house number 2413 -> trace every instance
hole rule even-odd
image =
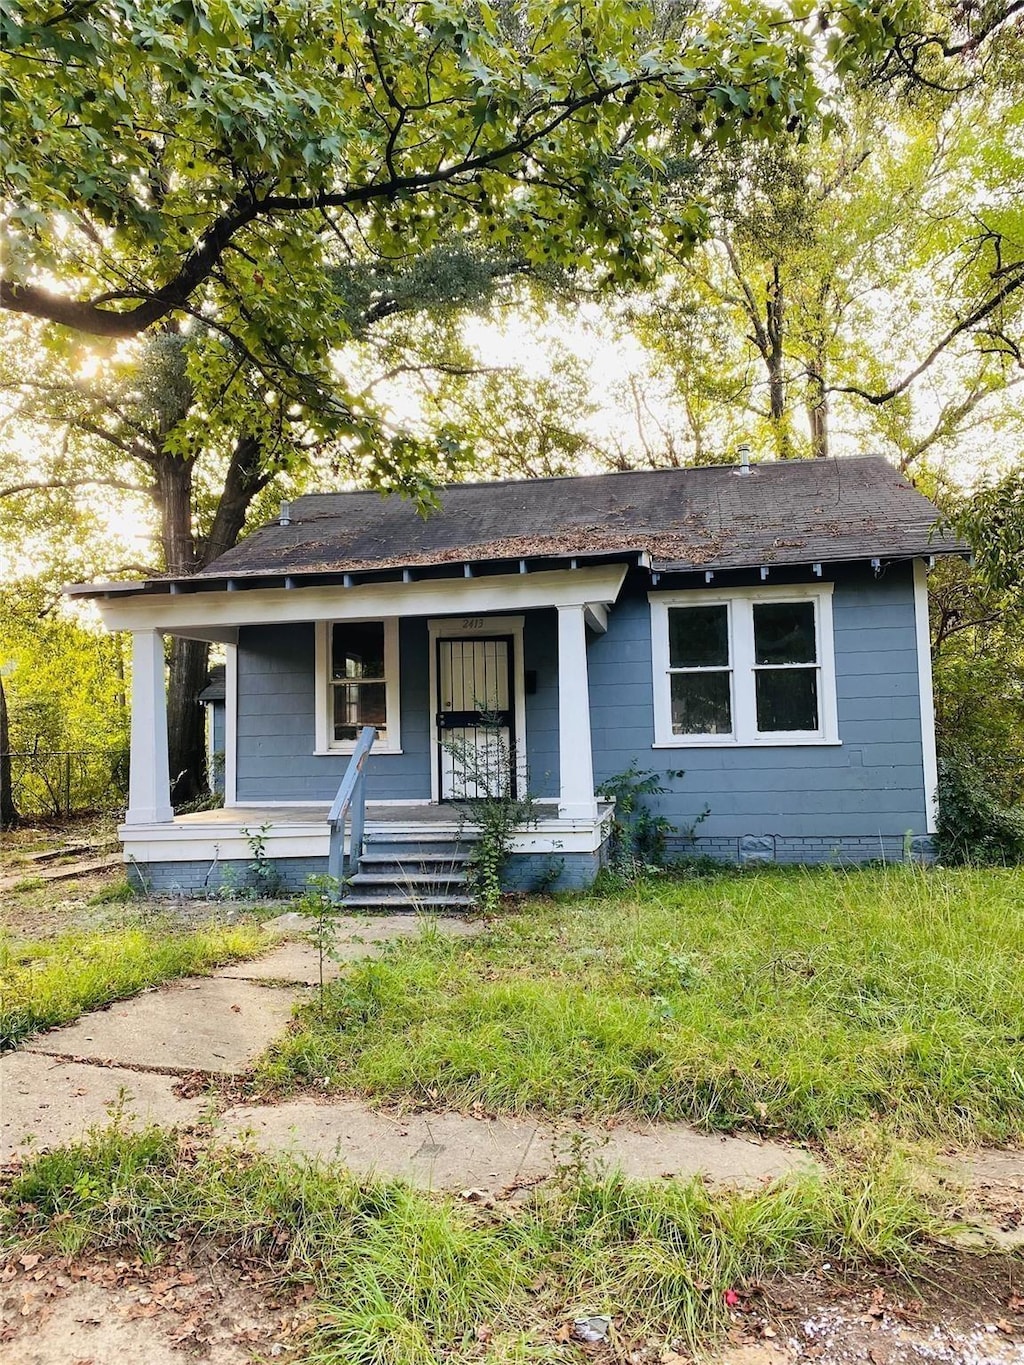
[[[462,619],[462,628],[466,630],[477,630],[483,628],[484,623],[484,619],[479,617],[468,617]]]

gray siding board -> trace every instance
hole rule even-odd
[[[697,827],[698,842],[766,834],[787,841],[790,851],[813,848],[813,840],[877,839],[880,834],[897,846],[906,831],[924,834],[925,802],[912,573],[908,564],[875,579],[870,569],[847,569],[835,574],[833,605],[840,745],[653,748],[653,699],[651,687],[650,608],[643,590],[624,596],[609,614],[608,632],[590,642],[590,668],[595,771],[598,782],[625,770],[634,759],[642,770],[685,770],[684,779],[662,778],[669,791],[652,803],[680,831],[692,823],[707,803],[712,814]]]
[[[286,800],[332,801],[348,761],[348,755],[315,756],[314,637],[312,624],[244,627],[239,641],[236,799],[240,802]],[[370,800],[429,799],[427,634],[425,621],[403,619],[400,629],[400,691],[403,753],[396,755],[370,755],[367,789]]]
[[[595,777],[599,783],[635,764],[661,773],[668,792],[653,804],[677,829],[686,830],[707,803],[712,813],[697,829],[702,842],[766,835],[783,841],[789,857],[807,849],[882,839],[895,847],[907,832],[925,833],[925,806],[912,574],[908,564],[875,579],[869,570],[846,569],[836,572],[833,602],[840,746],[772,745],[730,748],[654,748],[650,615],[645,589],[629,587],[610,613],[607,633],[590,638],[588,653]],[[245,627],[239,644],[237,800],[332,800],[348,756],[314,756],[313,625]],[[427,800],[430,794],[430,763],[435,760],[426,621],[405,619],[400,627],[402,755],[373,755],[369,770],[369,797],[375,800]],[[536,688],[526,696],[527,756],[533,793],[550,798],[558,793],[557,614],[549,610],[526,613],[523,666],[535,676]],[[666,775],[679,768],[686,773],[681,780]]]
[[[558,722],[557,612],[553,609],[526,613],[524,625],[524,669],[536,675],[536,692],[526,694],[527,764],[531,794],[540,797],[557,797],[559,789]]]

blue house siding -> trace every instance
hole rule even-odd
[[[868,568],[836,571],[833,609],[840,746],[652,748],[654,730],[650,618],[646,590],[625,595],[610,613],[608,632],[592,641],[589,650],[595,777],[598,783],[626,769],[634,759],[642,770],[661,771],[668,793],[652,802],[683,839],[707,805],[711,814],[697,826],[698,848],[724,856],[744,856],[741,842],[747,835],[772,842],[771,856],[793,860],[898,855],[907,831],[918,837],[926,832],[926,812],[912,570],[909,565],[890,568],[877,580]],[[682,779],[667,776],[672,769],[686,770]]]
[[[725,857],[770,856],[784,861],[899,856],[907,832],[918,838],[926,833],[926,816],[913,579],[910,565],[892,566],[878,579],[867,567],[835,570],[833,606],[839,745],[654,748],[650,610],[644,581],[630,582],[609,615],[608,631],[590,639],[588,656],[595,778],[598,784],[631,766],[660,772],[668,792],[652,803],[673,825],[681,847],[706,805],[711,814],[696,827],[697,848]],[[334,797],[348,757],[314,755],[314,632],[312,624],[245,627],[239,640],[236,801],[328,801]],[[429,800],[431,793],[430,766],[435,760],[427,621],[404,618],[400,625],[402,754],[371,756],[368,793],[371,800]],[[527,675],[527,755],[534,795],[555,798],[559,789],[557,612],[549,609],[526,613],[523,662]],[[684,768],[682,779],[668,774]]]
[[[236,790],[237,802],[332,801],[343,775],[348,755],[315,755],[314,627],[310,622],[294,625],[246,627],[240,632],[237,669],[238,680]],[[400,690],[402,754],[370,756],[367,792],[370,800],[430,800],[428,646],[426,621],[409,618],[400,622]]]
[[[347,755],[315,755],[315,652],[313,624],[294,625],[246,627],[240,634],[237,663],[238,680],[236,801],[332,801],[347,765]],[[437,761],[433,740],[434,705],[429,695],[429,645],[426,619],[406,618],[399,623],[401,755],[371,754],[367,790],[369,800],[431,800],[431,763]],[[539,797],[558,797],[558,765],[557,617],[554,610],[527,614],[524,626],[524,668],[535,675],[535,690],[526,695],[527,757],[532,792]]]
[[[557,611],[549,610],[526,613],[524,627],[524,666],[527,674],[535,674],[535,691],[527,690],[526,701],[527,754],[530,792],[538,798],[557,798],[559,791],[559,724],[558,699]]]

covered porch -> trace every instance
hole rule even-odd
[[[256,837],[287,892],[301,891],[308,876],[327,871],[331,839],[328,804],[302,806],[236,806],[173,816],[171,821],[122,827],[121,834],[130,876],[151,891],[198,896],[217,890],[228,875],[240,879],[253,859]],[[514,857],[509,879],[510,889],[530,890],[554,880],[567,887],[587,884],[599,869],[610,832],[613,806],[600,801],[595,819],[567,819],[559,815],[557,801],[537,801],[535,821],[520,828],[514,840]],[[472,821],[463,807],[425,802],[401,806],[371,802],[366,804],[363,851],[395,865],[397,878],[432,849],[436,856],[471,847],[475,837]],[[350,854],[350,831],[345,832],[345,853]]]
[[[449,736],[474,735],[480,712],[497,705],[514,763],[514,795],[535,797],[530,821],[517,832],[512,886],[550,875],[552,860],[560,860],[556,885],[580,885],[593,878],[608,838],[611,814],[595,791],[587,656],[587,641],[607,628],[607,613],[619,593],[626,567],[619,563],[416,581],[284,587],[256,585],[154,597],[112,597],[103,605],[109,625],[130,630],[134,639],[130,798],[121,835],[127,864],[154,888],[197,893],[217,883],[218,875],[253,859],[254,838],[297,890],[309,874],[325,871],[330,842],[328,814],[354,748],[347,737],[358,725],[378,726],[378,736],[366,770],[366,844],[383,841],[403,849],[471,838],[472,821],[457,796],[475,793],[453,785]],[[175,816],[169,802],[164,636],[170,633],[219,643],[225,648],[224,808]],[[382,662],[365,666],[366,648],[360,642],[377,630]],[[365,653],[350,667],[355,638]],[[379,708],[379,715],[358,710],[366,702]],[[493,700],[470,699],[482,689]]]

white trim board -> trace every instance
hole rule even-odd
[[[913,566],[916,644],[917,650],[922,746],[926,809],[926,832],[933,835],[938,830],[938,775],[932,670],[930,627],[926,560],[917,557]]]
[[[224,747],[224,805],[229,806],[235,804],[237,788],[237,732],[238,695],[237,670],[238,650],[236,645],[225,645],[225,724]]]
[[[609,604],[616,602],[627,572],[626,565],[614,564],[581,568],[466,578],[345,586],[335,585],[288,589],[278,588],[97,599],[97,606],[108,629],[157,629],[167,633],[198,631],[204,628],[328,620],[377,619],[392,616],[467,616],[551,606]]]
[[[251,846],[239,823],[221,821],[217,823],[161,824],[121,826],[118,832],[123,844],[124,862],[165,863],[200,861],[252,860]],[[613,809],[603,806],[594,820],[540,819],[535,825],[517,830],[513,836],[513,853],[565,854],[597,851],[608,835]],[[325,820],[275,825],[271,822],[265,836],[267,856],[276,859],[329,856],[329,831]],[[459,827],[457,821],[445,818],[440,809],[436,825],[418,824],[408,832],[409,841],[414,843],[418,835],[437,830],[454,831]],[[376,824],[371,818],[366,825],[367,833],[406,833],[392,821]]]

